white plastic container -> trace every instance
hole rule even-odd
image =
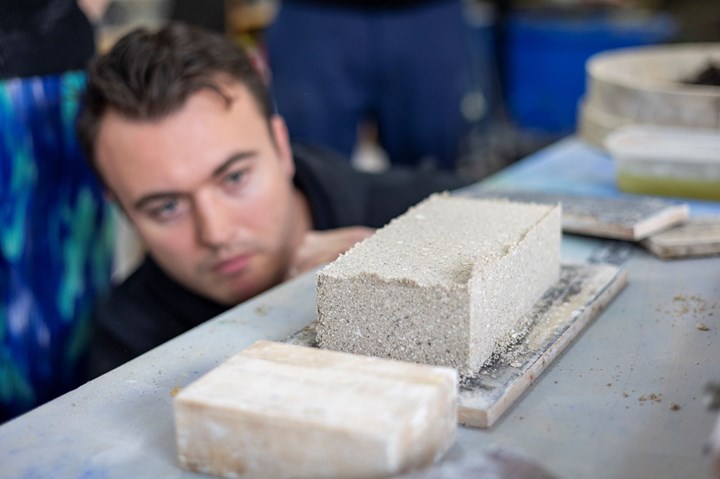
[[[641,125],[620,128],[609,135],[605,141],[605,146],[616,161],[616,180],[619,190],[634,193],[683,197],[720,201],[720,130],[694,129]]]

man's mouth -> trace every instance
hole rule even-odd
[[[248,267],[252,258],[252,254],[247,254],[245,255],[240,255],[219,261],[213,268],[214,271],[222,275],[234,275],[242,272]]]

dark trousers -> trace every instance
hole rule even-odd
[[[331,147],[348,156],[352,153],[356,141],[359,122],[368,118],[377,124],[379,142],[395,165],[415,165],[429,161],[444,169],[454,169],[466,124],[459,109],[469,81],[466,26],[460,1],[430,2],[413,7],[380,9],[372,8],[328,7],[285,1],[276,21],[268,32],[267,43],[272,74],[272,89],[280,113],[287,122],[293,141],[317,143]]]

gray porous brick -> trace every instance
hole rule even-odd
[[[416,205],[317,273],[317,340],[320,347],[339,351],[457,368],[462,375],[476,373],[495,351],[508,340],[509,333],[547,289],[558,280],[560,268],[561,210],[559,205],[544,205],[455,197],[444,194],[437,194]]]

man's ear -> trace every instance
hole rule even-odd
[[[291,179],[294,174],[295,168],[287,127],[282,117],[278,115],[273,115],[270,120],[270,124],[271,132],[279,158],[282,163],[283,168]]]

